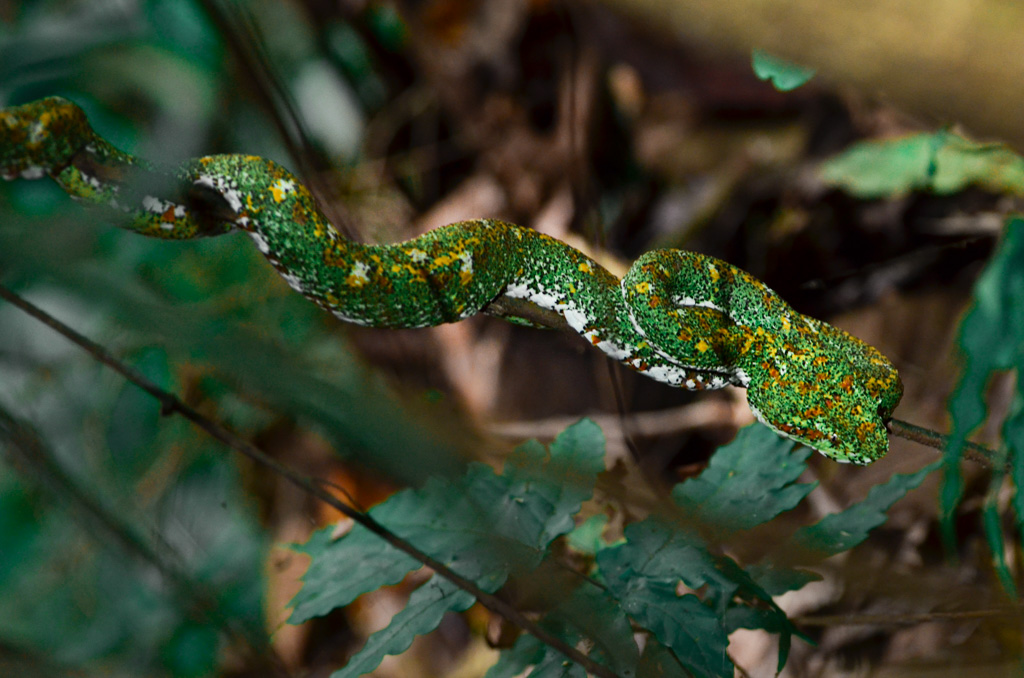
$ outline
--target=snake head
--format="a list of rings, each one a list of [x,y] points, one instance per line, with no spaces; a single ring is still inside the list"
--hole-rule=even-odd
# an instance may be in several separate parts
[[[817,450],[837,462],[865,465],[882,458],[888,451],[888,423],[903,394],[903,386],[895,366],[877,350],[843,331],[819,321],[814,321],[816,332],[805,337],[806,345],[803,349],[781,351],[763,361],[748,385],[748,402],[756,417],[776,432]]]
[[[38,179],[60,170],[71,158],[77,150],[87,143],[86,132],[88,128],[84,113],[72,103],[59,97],[52,97],[0,111],[0,174],[7,179],[23,178],[28,179]]]

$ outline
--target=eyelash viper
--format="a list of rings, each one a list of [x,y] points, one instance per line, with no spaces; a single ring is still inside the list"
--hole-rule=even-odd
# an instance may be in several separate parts
[[[658,381],[694,390],[715,389],[730,384],[746,387],[751,410],[767,426],[840,462],[866,464],[883,456],[888,449],[887,424],[904,391],[896,369],[879,351],[838,328],[796,312],[761,281],[730,264],[702,254],[679,250],[653,250],[636,261],[621,281],[589,257],[562,242],[518,225],[487,219],[458,222],[398,244],[359,244],[343,238],[322,215],[309,191],[285,168],[254,155],[216,155],[190,160],[167,172],[114,148],[92,130],[81,108],[63,98],[54,97],[0,111],[0,172],[6,179],[51,177],[76,200],[115,207],[127,215],[126,228],[151,237],[181,239],[221,235],[237,229],[247,234],[290,286],[345,322],[388,328],[424,327],[461,320],[479,312],[500,296],[522,299],[560,314],[573,329],[612,358]]]

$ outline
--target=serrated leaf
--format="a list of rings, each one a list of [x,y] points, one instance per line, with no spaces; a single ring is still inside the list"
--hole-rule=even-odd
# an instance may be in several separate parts
[[[673,652],[686,668],[698,676],[733,677],[734,667],[727,654],[728,637],[717,615],[692,594],[677,596],[673,585],[638,577],[631,581],[619,581],[613,588],[613,594],[620,599],[624,610],[639,623],[650,631]]]
[[[503,476],[513,481],[509,491],[518,499],[529,496],[529,501],[522,503],[522,508],[544,526],[537,535],[529,537],[541,548],[547,546],[553,539],[575,528],[574,517],[579,511],[583,502],[592,495],[597,474],[604,470],[605,439],[599,427],[590,419],[582,419],[559,434],[551,444],[549,455],[544,455],[542,445],[524,445],[517,448],[505,463]]]
[[[922,133],[897,138],[862,142],[821,165],[821,175],[825,183],[836,186],[857,197],[867,199],[899,197],[915,190],[927,190],[943,195],[955,193],[973,185],[993,192],[1024,195],[1024,159],[1009,149],[1001,145],[977,143],[946,131]]]
[[[416,636],[432,631],[439,625],[445,613],[452,611],[465,611],[475,602],[473,596],[459,589],[450,582],[435,575],[411,595],[406,607],[397,614],[386,628],[371,635],[364,646],[348,662],[344,668],[332,674],[332,678],[354,678],[373,671],[387,655],[399,654],[407,649]]]
[[[753,49],[752,54],[752,67],[756,76],[760,79],[770,81],[778,91],[788,91],[798,88],[810,80],[815,74],[815,69],[797,65],[769,54],[760,49]]]
[[[728,638],[717,614],[693,595],[677,596],[676,591],[677,583],[682,579],[692,590],[706,585],[711,588],[722,610],[740,585],[729,578],[702,546],[656,519],[652,518],[626,527],[626,543],[598,552],[597,561],[610,593],[620,602],[624,611],[653,633],[672,650],[688,669],[702,676],[732,676],[732,666],[726,654]]]
[[[583,583],[543,618],[540,625],[572,646],[578,646],[584,638],[591,646],[590,657],[608,667],[622,678],[635,677],[639,654],[630,622],[616,602],[608,593],[588,583]],[[584,676],[585,672],[559,652],[524,634],[511,649],[502,652],[499,660],[488,672],[484,678],[510,678],[521,674],[530,666],[534,667],[528,676]]]
[[[522,634],[511,650],[503,651],[498,662],[485,674],[485,678],[512,678],[524,675],[528,678],[545,678],[562,677],[583,678],[587,675],[584,670],[561,653],[542,643],[532,636]],[[576,632],[562,625],[546,620],[541,624],[548,630],[552,632],[571,646],[579,645],[581,638]]]
[[[787,547],[822,557],[833,555],[852,548],[866,539],[870,531],[885,522],[888,509],[909,491],[919,486],[929,474],[939,468],[942,462],[937,461],[911,474],[895,474],[887,482],[872,487],[864,500],[841,512],[828,515],[813,525],[803,527],[794,534]]]
[[[522,537],[522,531],[508,511],[499,516],[512,500],[501,492],[509,487],[489,467],[475,463],[457,483],[432,477],[422,489],[402,491],[370,510],[370,515],[397,535],[490,591],[496,590],[513,568],[525,568],[538,561],[543,553],[503,534],[503,527]],[[330,538],[331,527],[318,531],[300,550],[313,558],[303,580],[303,586],[294,598],[290,623],[299,623],[348,604],[362,594],[399,581],[421,564],[394,548],[361,526],[357,525],[347,534],[336,541]]]
[[[672,492],[673,498],[684,511],[715,531],[729,533],[752,528],[796,506],[818,483],[799,484],[795,482],[806,469],[805,462],[812,452],[805,448],[794,449],[793,443],[776,435],[764,426],[754,424],[741,430],[732,442],[718,449],[712,457],[708,466],[699,476],[676,485]]]
[[[612,596],[619,600],[624,610],[674,651],[685,667],[698,675],[731,675],[725,651],[729,629],[724,620],[733,608],[751,605],[761,610],[764,619],[771,619],[771,630],[781,633],[780,647],[787,648],[793,629],[783,613],[754,579],[728,557],[712,555],[698,536],[659,517],[654,517],[630,525],[624,530],[625,543],[601,550],[595,560]],[[677,596],[677,586],[682,581],[689,589],[701,591],[707,605],[691,594]],[[675,624],[687,614],[694,617],[681,627]]]
[[[303,578],[303,586],[290,603],[293,609],[288,623],[297,624],[327,614],[334,609],[348,605],[360,595],[384,586],[398,583],[406,574],[419,566],[418,562],[393,548],[378,536],[357,525],[342,539],[336,540],[332,538],[333,527],[316,531],[304,545],[291,545],[294,550],[312,556],[312,561]],[[370,515],[376,517],[371,509]]]
[[[591,495],[597,473],[603,470],[604,440],[595,424],[585,420],[567,429],[551,446],[549,455],[539,443],[527,443],[517,449],[500,476],[484,464],[471,464],[462,478],[452,481],[432,477],[422,488],[401,491],[370,511],[371,516],[399,536],[489,591],[496,590],[512,571],[536,568],[553,538],[573,528],[572,517],[580,508],[581,502]],[[396,582],[419,564],[358,525],[342,538],[332,541],[329,527],[313,535],[306,545],[296,548],[313,557],[302,588],[293,600],[291,623],[299,623],[350,603],[359,595]]]
[[[711,555],[704,544],[695,536],[675,526],[668,525],[657,518],[650,518],[641,522],[628,525],[624,532],[626,543],[600,552],[597,559],[602,573],[608,579],[628,578],[632,574],[668,583],[682,581],[690,588],[696,590],[705,586],[709,587],[708,597],[718,602],[718,606],[724,611],[726,602],[733,597],[740,585],[729,576],[721,566],[721,562]]]

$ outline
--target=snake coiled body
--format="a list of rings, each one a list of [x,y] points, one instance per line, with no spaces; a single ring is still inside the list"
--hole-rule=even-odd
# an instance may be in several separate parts
[[[51,177],[75,199],[112,207],[126,214],[124,227],[153,238],[180,239],[222,235],[235,230],[245,232],[291,287],[346,322],[376,327],[411,328],[455,322],[483,311],[499,297],[522,299],[559,314],[587,341],[630,368],[669,385],[696,390],[720,388],[729,384],[746,387],[752,410],[764,424],[839,461],[866,464],[884,455],[888,447],[886,424],[902,395],[902,384],[892,363],[876,349],[827,323],[799,314],[759,280],[726,262],[691,251],[658,249],[640,257],[621,281],[588,256],[558,240],[514,224],[487,219],[458,222],[398,244],[361,244],[346,239],[325,219],[308,190],[282,166],[254,155],[216,155],[190,160],[171,170],[156,168],[113,147],[93,131],[80,107],[56,97],[0,111],[0,172],[7,179]]]

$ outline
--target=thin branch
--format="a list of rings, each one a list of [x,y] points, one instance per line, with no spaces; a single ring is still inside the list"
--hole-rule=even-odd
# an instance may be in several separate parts
[[[104,348],[82,335],[4,286],[0,284],[0,297],[60,334],[155,398],[161,405],[163,414],[177,414],[187,419],[215,439],[284,478],[308,494],[326,503],[379,537],[390,545],[428,567],[474,597],[485,607],[513,623],[578,664],[589,672],[602,678],[619,678],[616,674],[532,621],[516,608],[500,598],[483,590],[472,581],[464,577],[394,533],[368,515],[349,506],[323,488],[319,482],[270,457],[251,443],[237,436],[218,423],[206,417],[171,393],[160,388],[135,369],[123,363]]]
[[[949,436],[926,428],[920,427],[898,419],[892,419],[889,424],[889,429],[892,434],[917,443],[942,451],[947,448],[949,441]],[[999,464],[1000,455],[995,450],[975,443],[965,442],[963,456],[967,459],[990,467]]]
[[[627,429],[631,435],[641,437],[658,437],[698,429],[721,426],[733,423],[736,418],[733,404],[719,400],[707,400],[666,409],[628,414],[623,416],[599,413],[585,415],[601,427],[607,438],[624,436]],[[579,420],[580,416],[557,416],[535,420],[523,420],[491,423],[486,426],[487,430],[500,437],[519,439],[529,437],[541,439],[552,439],[566,428]]]
[[[909,626],[936,621],[996,618],[1020,618],[1024,605],[973,610],[900,614],[857,614],[810,616],[792,617],[791,621],[798,626],[809,626],[822,627],[864,625],[885,626]]]

